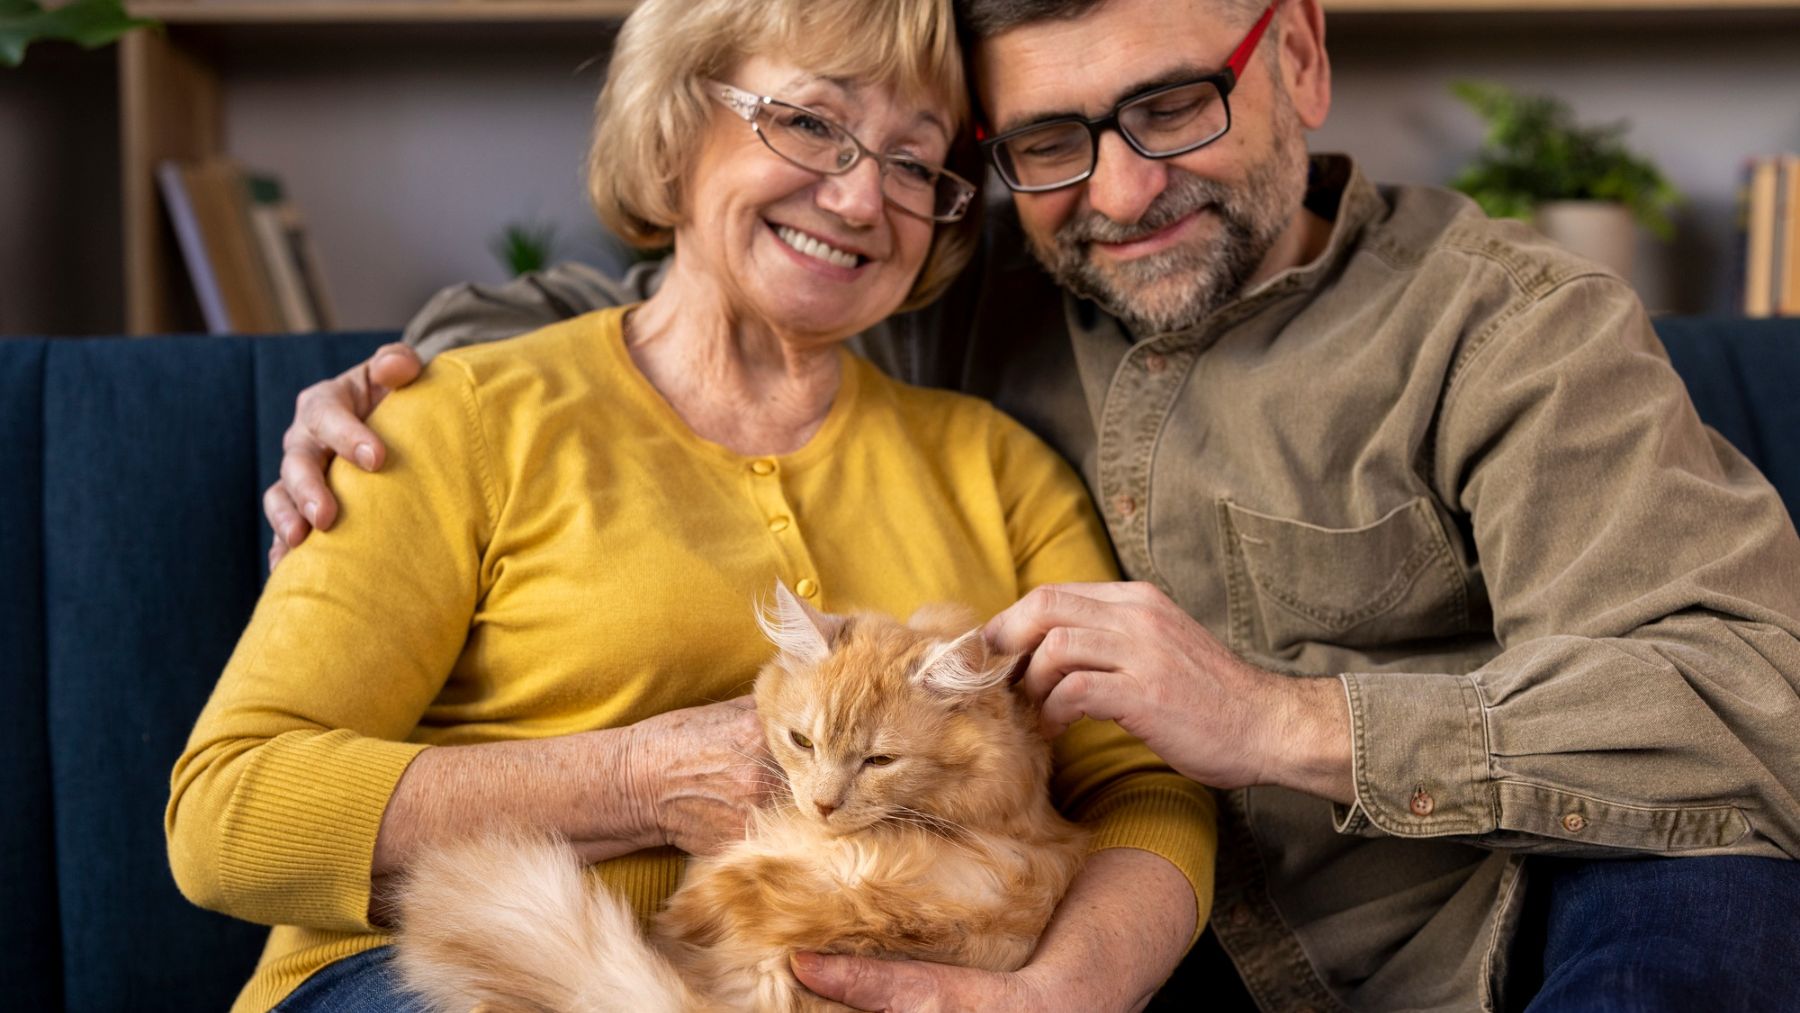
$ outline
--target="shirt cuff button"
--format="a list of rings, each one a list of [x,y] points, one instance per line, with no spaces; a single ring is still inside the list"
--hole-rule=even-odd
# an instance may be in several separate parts
[[[1409,804],[1409,809],[1417,817],[1427,817],[1434,811],[1435,802],[1431,794],[1422,787],[1415,789]]]

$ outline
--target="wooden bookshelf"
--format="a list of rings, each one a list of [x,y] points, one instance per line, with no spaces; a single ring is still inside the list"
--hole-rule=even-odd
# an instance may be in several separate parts
[[[570,28],[620,20],[637,6],[634,0],[155,0],[127,1],[131,13],[163,22],[164,30],[132,32],[119,45],[121,169],[126,325],[129,333],[145,335],[197,327],[176,249],[154,181],[154,168],[163,158],[196,159],[226,151],[223,123],[224,84],[221,71],[238,44],[277,38],[294,47],[332,47],[380,35],[427,49],[446,40],[499,37],[525,47],[554,37]],[[1800,0],[1323,0],[1326,11],[1347,28],[1360,23],[1386,31],[1460,30],[1496,21],[1550,26],[1570,20],[1635,23],[1650,17],[1694,22],[1697,28],[1748,18],[1771,19],[1785,25],[1800,23]]]

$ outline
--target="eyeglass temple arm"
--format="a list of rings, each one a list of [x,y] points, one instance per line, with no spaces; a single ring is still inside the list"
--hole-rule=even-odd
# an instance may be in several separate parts
[[[1240,78],[1280,4],[1281,0],[1272,0],[1250,32],[1231,55],[1225,67],[1232,73],[1234,83]]]
[[[754,122],[763,104],[763,98],[752,93],[718,81],[709,81],[708,85],[713,91],[716,98],[733,112],[747,121]]]

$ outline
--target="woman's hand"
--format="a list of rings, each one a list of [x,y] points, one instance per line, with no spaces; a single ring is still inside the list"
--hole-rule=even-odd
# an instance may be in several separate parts
[[[1196,911],[1195,893],[1182,873],[1162,857],[1132,848],[1110,848],[1091,855],[1059,905],[1028,964],[1016,972],[999,973],[929,962],[839,955],[797,954],[790,961],[797,978],[811,991],[857,1009],[893,1013],[951,1013],[955,1011],[1124,1013],[1142,1009],[1177,966],[1205,911]]]
[[[381,346],[370,359],[333,378],[310,385],[297,397],[295,418],[284,435],[280,479],[265,492],[262,506],[275,536],[268,557],[271,569],[315,528],[325,531],[334,523],[337,505],[325,480],[325,468],[334,455],[347,457],[368,472],[378,470],[386,456],[383,442],[363,422],[388,392],[414,382],[422,368],[417,353],[407,345],[395,343]]]
[[[780,771],[768,755],[752,697],[746,696],[722,702],[668,712],[633,725],[630,760],[634,787],[649,807],[649,816],[666,843],[690,854],[707,855],[743,838],[750,813],[783,784]]]

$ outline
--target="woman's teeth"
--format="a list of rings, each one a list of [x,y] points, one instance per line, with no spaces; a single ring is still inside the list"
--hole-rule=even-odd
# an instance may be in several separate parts
[[[840,250],[790,227],[783,226],[776,228],[777,235],[789,246],[802,253],[844,268],[855,268],[859,260],[858,255]]]

